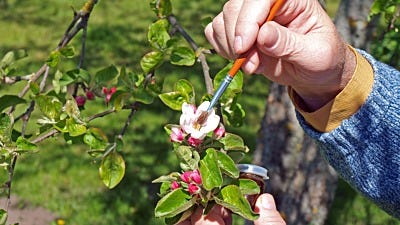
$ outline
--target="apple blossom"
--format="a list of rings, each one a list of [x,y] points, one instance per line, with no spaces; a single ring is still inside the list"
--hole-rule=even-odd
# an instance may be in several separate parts
[[[190,183],[188,186],[189,193],[192,194],[193,194],[197,193],[200,189],[196,184]]]
[[[171,184],[171,189],[174,190],[180,187],[180,185],[177,181],[173,181]]]
[[[198,139],[191,137],[188,138],[188,142],[191,146],[196,147],[198,147],[202,142],[203,140]]]
[[[184,135],[182,130],[178,127],[172,127],[171,130],[170,139],[172,142],[176,142],[181,143],[184,139]]]
[[[225,136],[225,132],[226,132],[224,125],[221,123],[214,131],[214,135],[216,139],[219,139]]]
[[[195,182],[197,184],[202,184],[202,180],[201,176],[199,172],[199,170],[194,170],[190,175],[191,180]]]
[[[220,121],[220,117],[215,114],[215,110],[211,109],[208,115],[204,121],[200,124],[198,120],[200,115],[206,112],[208,107],[210,103],[209,101],[204,101],[196,110],[196,107],[192,105],[185,102],[182,106],[182,114],[180,118],[180,125],[184,132],[188,133],[191,137],[195,139],[200,140],[204,139],[207,134],[217,128]]]
[[[112,96],[116,91],[116,87],[112,87],[109,89],[105,87],[103,87],[102,92],[103,90],[103,94],[105,94],[105,101],[107,105],[108,105],[108,104],[110,101]]]
[[[191,178],[190,177],[192,173],[192,171],[185,171],[180,177],[182,181],[186,182],[184,183],[189,183],[191,182]]]

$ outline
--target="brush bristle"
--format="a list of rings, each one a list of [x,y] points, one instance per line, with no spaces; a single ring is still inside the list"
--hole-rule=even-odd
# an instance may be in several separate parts
[[[206,120],[208,116],[209,112],[208,114],[208,111],[203,111],[198,118],[196,122],[199,124],[203,124]]]

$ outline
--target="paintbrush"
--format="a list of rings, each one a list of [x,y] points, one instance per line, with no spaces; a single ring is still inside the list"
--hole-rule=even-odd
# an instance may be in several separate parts
[[[243,63],[246,59],[246,57],[242,55],[242,56],[236,59],[222,82],[219,87],[214,94],[206,111],[202,112],[198,118],[197,121],[198,124],[203,124],[207,118],[211,110],[216,104],[224,92],[235,76],[240,69]],[[277,12],[282,6],[285,1],[286,0],[277,0],[272,7],[270,12],[266,20],[267,21],[271,21],[275,16]]]

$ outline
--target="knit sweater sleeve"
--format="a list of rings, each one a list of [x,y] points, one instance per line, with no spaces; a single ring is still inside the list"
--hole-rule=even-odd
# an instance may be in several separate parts
[[[307,133],[316,140],[322,154],[330,164],[340,175],[344,179],[354,188],[360,192],[388,213],[395,217],[400,218],[400,72],[389,66],[378,61],[364,51],[358,50],[369,62],[372,66],[374,71],[374,81],[372,90],[366,101],[356,113],[343,121],[337,128],[329,132],[319,132],[307,123],[300,113],[297,113],[300,124]]]

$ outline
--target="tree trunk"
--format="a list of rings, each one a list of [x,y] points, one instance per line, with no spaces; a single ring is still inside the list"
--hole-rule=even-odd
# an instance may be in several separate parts
[[[273,83],[270,87],[270,92],[265,113],[259,133],[254,158],[254,163],[266,167],[269,171],[270,179],[267,183],[267,192],[274,195],[278,208],[288,224],[307,224],[320,225],[324,224],[328,214],[330,204],[333,200],[337,182],[337,175],[323,159],[319,153],[315,144],[303,131],[296,120],[294,108],[287,94],[286,88]],[[335,21],[338,29],[346,41],[354,47],[368,49],[371,27],[368,26],[367,17],[373,0],[342,0]]]
[[[378,22],[378,18],[374,18],[371,22],[368,21],[368,17],[371,6],[374,0],[342,0],[340,3],[339,8],[334,21],[337,28],[339,32],[342,36],[348,43],[354,47],[364,49],[368,51],[371,40],[373,36],[372,34]]]
[[[288,224],[323,224],[327,216],[329,206],[333,199],[336,186],[337,179],[336,175],[325,162],[318,153],[315,143],[306,135],[298,124],[293,106],[287,94],[286,88],[274,83],[270,87],[270,91],[265,115],[263,119],[254,159],[254,163],[265,166],[269,171],[269,175],[270,179],[267,183],[267,192],[274,195],[278,208]]]

